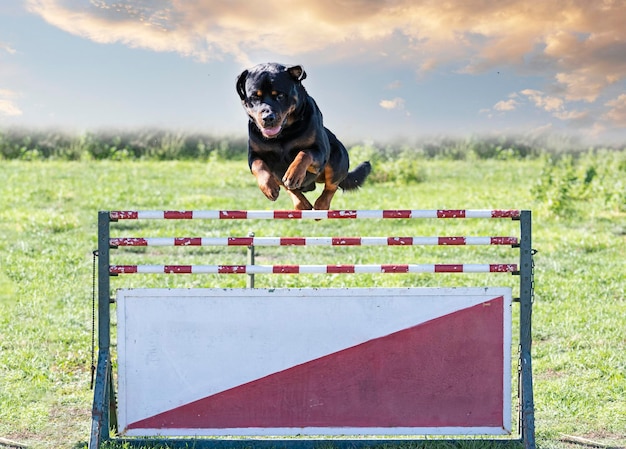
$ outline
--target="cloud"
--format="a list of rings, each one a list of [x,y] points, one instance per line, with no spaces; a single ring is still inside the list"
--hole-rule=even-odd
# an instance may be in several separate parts
[[[607,120],[617,127],[626,128],[626,94],[621,94],[615,99],[607,102],[605,105],[611,108],[603,117],[606,121]]]
[[[537,135],[547,134],[549,133],[553,130],[553,126],[552,123],[546,123],[531,130],[531,133]]]
[[[385,89],[391,90],[398,89],[402,87],[402,82],[398,80],[396,80],[392,82],[385,86]]]
[[[523,104],[525,99],[535,107],[548,113],[552,116],[568,124],[569,126],[584,127],[588,127],[593,125],[594,121],[589,111],[585,110],[568,109],[567,102],[560,98],[550,95],[548,95],[541,91],[533,89],[525,89],[517,93],[510,94],[508,100],[502,100],[494,105],[493,109],[500,112],[509,112],[515,110]],[[626,95],[624,95],[624,106],[626,106]],[[615,105],[619,107],[617,99]]]
[[[569,111],[559,111],[554,113],[553,116],[562,120],[566,121],[579,122],[583,122],[587,120],[590,114],[586,111],[574,110]]]
[[[6,51],[7,53],[12,54],[10,55],[16,54],[16,50],[10,46],[10,45],[3,42],[0,42],[0,50]]]
[[[0,98],[0,115],[5,116],[18,116],[22,115],[22,111],[15,104],[9,100],[3,99]]]
[[[300,58],[306,54],[309,59],[370,61],[406,65],[422,76],[441,68],[475,74],[506,66],[520,73],[542,76],[560,90],[559,100],[595,102],[607,86],[626,80],[626,7],[622,0],[591,1],[587,0],[546,0],[529,5],[528,0],[508,0],[504,2],[486,2],[482,0],[450,0],[442,3],[425,0],[398,0],[391,2],[364,0],[294,2],[283,0],[267,0],[262,2],[198,0],[193,2],[161,0],[26,0],[27,9],[53,25],[73,34],[102,43],[120,43],[136,48],[173,52],[203,61],[234,57],[243,64],[269,57]],[[549,111],[559,111],[557,97],[529,97],[532,101],[541,100],[541,107]]]
[[[610,18],[608,14],[599,16],[595,8],[590,8],[587,26],[581,26],[577,32],[558,31],[546,37],[545,54],[559,62],[558,71],[555,76],[556,81],[565,89],[565,98],[570,101],[581,100],[589,102],[595,101],[603,89],[620,80],[624,79],[626,72],[626,32],[613,27],[616,19],[623,21],[626,17],[626,7],[621,3],[619,10],[606,10],[616,15]],[[591,20],[600,20],[596,26],[591,24]]]
[[[497,111],[511,111],[515,109],[519,103],[513,98],[510,98],[512,99],[500,101],[494,105],[493,109]]]
[[[17,95],[15,92],[5,89],[0,89],[0,116],[19,116],[23,114],[22,110],[14,103],[13,99],[17,97]]]
[[[527,89],[520,91],[520,94],[527,96],[535,105],[537,107],[543,109],[548,112],[562,111],[564,103],[562,99],[552,96],[546,96],[543,92],[536,90],[530,89]]]
[[[381,100],[379,104],[383,109],[391,110],[398,109],[404,109],[405,100],[401,98],[397,97],[390,100]]]

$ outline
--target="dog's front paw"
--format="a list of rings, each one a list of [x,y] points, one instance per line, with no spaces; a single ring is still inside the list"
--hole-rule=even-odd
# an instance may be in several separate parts
[[[300,151],[297,155],[294,160],[289,166],[282,180],[283,185],[290,190],[298,190],[302,185],[309,169],[312,169],[313,158],[309,152],[304,151]]]
[[[263,180],[259,180],[258,184],[260,189],[267,198],[272,201],[276,201],[279,195],[280,187],[279,185],[273,177],[269,177]]]
[[[306,176],[306,170],[291,170],[291,166],[289,171],[288,170],[282,180],[285,187],[290,190],[295,190],[300,188]]]

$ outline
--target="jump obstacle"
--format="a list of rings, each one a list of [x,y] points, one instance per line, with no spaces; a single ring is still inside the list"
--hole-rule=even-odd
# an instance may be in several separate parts
[[[109,439],[134,447],[162,443],[172,447],[240,448],[244,447],[311,448],[323,445],[351,448],[470,436],[491,441],[520,441],[526,449],[535,448],[531,345],[531,326],[534,273],[530,210],[414,210],[264,211],[222,210],[218,211],[100,211],[98,219],[98,353],[89,448],[96,448]],[[510,219],[519,223],[519,237],[368,237],[111,237],[112,224],[128,220],[284,220],[425,219]],[[247,274],[252,288],[255,274],[424,273],[508,273],[519,277],[519,298],[513,300],[510,287],[444,288],[373,288],[121,289],[111,298],[111,276],[142,274]],[[372,246],[407,247],[419,245],[456,246],[493,245],[519,249],[519,263],[463,264],[391,264],[255,265],[253,248],[264,246]],[[163,246],[194,247],[248,247],[248,265],[111,265],[112,249]],[[520,302],[517,398],[518,423],[517,438],[512,430],[511,377],[511,303]],[[111,306],[117,304],[117,392],[112,365]]]

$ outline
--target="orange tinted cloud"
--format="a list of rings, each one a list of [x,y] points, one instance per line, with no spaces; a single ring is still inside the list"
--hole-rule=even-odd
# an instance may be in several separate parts
[[[534,103],[536,107],[543,109],[549,112],[559,111],[563,109],[563,101],[559,98],[545,95],[543,92],[531,89],[526,89],[519,92],[526,96]]]
[[[508,100],[504,100],[500,101],[493,106],[494,110],[499,111],[510,111],[515,110],[519,103],[514,99],[516,98],[511,98]]]
[[[18,95],[14,92],[10,90],[6,89],[0,89],[0,116],[18,116],[22,115],[22,111],[17,105],[14,100]]]
[[[546,0],[539,2],[516,0],[489,2],[482,0],[398,0],[391,2],[376,0],[323,0],[296,2],[282,0],[217,2],[213,0],[182,1],[94,0],[90,2],[71,0],[27,0],[28,9],[52,24],[71,33],[102,43],[116,42],[157,51],[172,51],[204,61],[232,55],[244,65],[263,57],[302,58],[305,53],[311,58],[358,60],[373,58],[384,63],[408,65],[421,74],[445,65],[453,65],[454,70],[476,74],[504,65],[525,74],[542,75],[559,89],[560,101],[579,101],[594,102],[606,88],[626,78],[626,3],[622,0]]]
[[[217,2],[212,0],[184,1],[164,1],[94,0],[88,3],[69,0],[27,0],[28,8],[52,24],[67,31],[102,43],[121,42],[130,46],[162,51],[173,51],[203,60],[234,55],[243,62],[258,54],[272,54],[290,57],[316,52],[316,57],[323,57],[325,49],[339,50],[343,56],[379,55],[412,61],[416,69],[427,70],[451,62],[459,63],[465,71],[475,73],[506,64],[523,70],[546,73],[562,86],[568,99],[593,101],[602,89],[626,77],[626,8],[623,1],[611,0],[593,1],[585,0],[529,2],[525,0],[486,2],[482,0],[401,0],[390,2],[375,0],[321,0],[305,2],[287,2],[283,0]],[[398,37],[404,43],[402,51],[397,49]]]
[[[611,108],[605,115],[604,118],[608,120],[618,127],[626,128],[626,94],[623,94],[605,104]]]
[[[395,109],[402,109],[404,108],[405,100],[401,98],[397,97],[390,100],[386,100],[386,99],[380,101],[379,105],[384,109],[390,110]]]

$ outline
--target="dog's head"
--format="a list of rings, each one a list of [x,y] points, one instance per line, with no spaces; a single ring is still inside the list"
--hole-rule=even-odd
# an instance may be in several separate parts
[[[305,93],[300,81],[306,78],[306,73],[300,65],[288,67],[275,63],[267,63],[258,65],[241,73],[236,81],[236,88],[245,110],[260,132],[267,139],[277,138],[283,130],[298,120],[296,111],[302,103]]]

